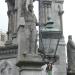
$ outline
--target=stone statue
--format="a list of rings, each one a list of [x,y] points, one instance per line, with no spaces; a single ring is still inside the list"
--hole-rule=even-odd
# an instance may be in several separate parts
[[[25,46],[26,50],[24,51],[27,51],[29,53],[36,53],[36,23],[37,21],[35,16],[33,12],[33,4],[32,3],[28,4],[27,8],[26,5],[26,1],[27,1],[29,0],[25,0],[23,4],[22,10],[23,12],[21,16],[23,16],[25,21],[25,42],[26,42]]]
[[[68,62],[68,69],[69,71],[73,71],[74,70],[75,72],[75,45],[73,41],[72,40],[72,36],[71,35],[69,36],[68,37],[67,50]]]
[[[12,69],[8,62],[4,61],[0,66],[0,74],[3,75],[11,75],[11,71]]]

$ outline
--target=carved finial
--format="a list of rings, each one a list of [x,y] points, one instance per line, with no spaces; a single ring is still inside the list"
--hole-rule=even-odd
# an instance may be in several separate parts
[[[60,5],[58,5],[58,10],[59,8],[58,14],[61,15],[65,12],[61,9]]]

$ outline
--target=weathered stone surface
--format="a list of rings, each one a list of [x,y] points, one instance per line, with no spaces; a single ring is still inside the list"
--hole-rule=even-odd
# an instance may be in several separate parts
[[[61,0],[40,0],[39,3],[40,7],[39,5],[39,19],[40,25],[42,25],[48,22],[48,18],[51,18],[52,19],[54,23],[54,27],[60,30],[60,32],[63,27],[62,25],[62,14],[60,15],[58,14],[60,10],[62,12],[63,10],[63,1]],[[59,18],[60,16],[61,18]],[[57,2],[59,3],[56,3]],[[59,8],[60,6],[60,9]]]
[[[0,75],[19,75],[19,68],[18,68],[15,66],[16,62],[16,58],[14,58],[8,59],[10,58],[6,59],[7,60],[4,59],[0,60]]]
[[[8,8],[8,12],[7,12],[9,20],[8,25],[8,37],[10,41],[12,39],[12,35],[16,30],[16,23],[15,25],[16,21],[15,23],[16,20],[15,15],[16,17],[15,12],[16,14],[15,4],[15,0],[10,0],[12,1],[8,0],[5,2],[7,2]]]
[[[19,44],[19,55],[22,55],[23,53],[30,53],[30,54],[35,54],[36,53],[36,18],[33,12],[33,7],[32,4],[29,4],[28,7],[26,8],[26,3],[27,3],[27,0],[24,1],[22,5],[22,11],[23,13],[21,14],[21,17],[25,18],[23,20],[24,22],[23,23],[20,21],[21,22],[18,30],[18,44]],[[23,24],[25,22],[25,24]],[[31,2],[32,3],[32,2]],[[28,9],[28,10],[27,10]],[[22,24],[21,23],[22,23]],[[21,25],[22,25],[22,26]]]
[[[62,38],[62,40],[61,38],[58,46],[58,49],[56,55],[60,56],[59,57],[59,58],[55,64],[53,66],[53,75],[66,75],[67,74],[67,70],[66,67],[67,69],[66,64],[66,57],[67,59],[66,55],[65,51],[66,53],[66,46],[64,40],[64,38]]]
[[[75,56],[75,44],[72,40],[72,36],[71,35],[69,36],[68,37],[67,49],[68,61],[68,72],[75,73],[75,60],[74,62]]]
[[[21,75],[26,75],[24,74],[29,75],[41,75],[41,69],[39,72],[38,68],[35,72],[34,69],[30,69],[33,71],[22,71]]]
[[[1,60],[3,57],[4,61],[6,59],[7,61],[11,61],[13,64],[13,61],[15,66],[15,64],[19,67],[18,72],[17,71],[17,66],[14,70],[13,68],[13,72],[12,75],[19,75],[18,73],[19,71],[21,75],[47,75],[47,72],[43,74],[42,71],[41,66],[45,64],[43,63],[48,63],[50,60],[46,62],[43,61],[40,55],[38,55],[38,51],[36,51],[36,18],[33,12],[32,13],[32,8],[33,8],[31,4],[33,4],[33,1],[36,1],[34,0],[7,0],[8,6],[9,25],[8,30],[9,28],[8,33],[9,39],[10,41],[8,42],[12,43],[10,47],[10,45],[7,45],[7,49],[6,47],[4,48],[0,48],[1,51],[0,52]],[[51,19],[54,23],[52,27],[53,27],[58,30],[58,35],[55,33],[56,35],[53,34],[54,32],[51,32],[51,34],[48,33],[45,38],[43,38],[43,42],[44,44],[46,55],[52,54],[52,57],[56,49],[57,43],[58,40],[61,39],[60,40],[58,44],[56,55],[57,57],[58,55],[58,60],[53,64],[52,73],[52,75],[66,75],[66,59],[64,38],[59,38],[57,37],[61,35],[62,35],[63,29],[62,21],[63,7],[63,0],[38,0],[39,2],[39,20],[40,18],[39,23],[42,26],[44,26],[43,24],[50,22]],[[18,44],[18,46],[11,46],[14,44]],[[14,33],[18,34],[17,35],[17,36],[13,34]],[[7,66],[5,70],[8,70],[8,68]],[[40,47],[42,47],[41,43],[40,45],[39,43]],[[51,26],[46,26],[48,28]],[[29,9],[29,5],[30,3],[30,7]],[[15,70],[16,72],[17,74],[15,74]],[[49,34],[49,39],[48,37],[47,39],[48,36]],[[50,35],[51,37],[51,39],[50,40]],[[24,2],[26,1],[26,3]],[[11,5],[10,3],[11,1]],[[46,71],[45,69],[44,71]],[[11,41],[13,42],[10,42]]]

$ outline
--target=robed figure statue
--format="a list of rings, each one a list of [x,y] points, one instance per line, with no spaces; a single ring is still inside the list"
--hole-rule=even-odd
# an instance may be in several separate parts
[[[71,71],[75,71],[75,44],[72,40],[72,36],[71,35],[69,36],[68,37],[67,50],[68,62],[68,70]]]

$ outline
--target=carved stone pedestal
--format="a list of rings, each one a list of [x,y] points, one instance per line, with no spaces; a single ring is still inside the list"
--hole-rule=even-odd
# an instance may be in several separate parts
[[[27,54],[29,55],[26,55],[24,59],[18,61],[16,65],[20,68],[20,72],[19,70],[20,74],[21,75],[42,75],[42,70],[41,72],[42,69],[41,68],[44,63],[43,61],[42,63],[41,57],[40,57],[37,55],[33,55]]]
[[[25,47],[27,46],[27,43],[25,38],[26,38],[26,35],[25,35],[25,29],[24,28],[25,28],[25,24],[23,24],[23,22],[22,23],[20,22],[21,24],[20,23],[18,28],[18,57],[17,57],[17,63],[16,64],[20,68],[20,71],[19,72],[20,72],[20,75],[41,75],[41,73],[42,71],[41,70],[43,70],[41,69],[42,66],[45,63],[42,61],[42,58],[40,57],[40,55],[38,55],[38,52],[37,53],[31,52],[30,53],[28,52],[28,48]],[[24,19],[22,18],[21,19],[23,19],[22,22]],[[20,21],[21,21],[21,20]],[[28,33],[27,34],[28,34]]]

